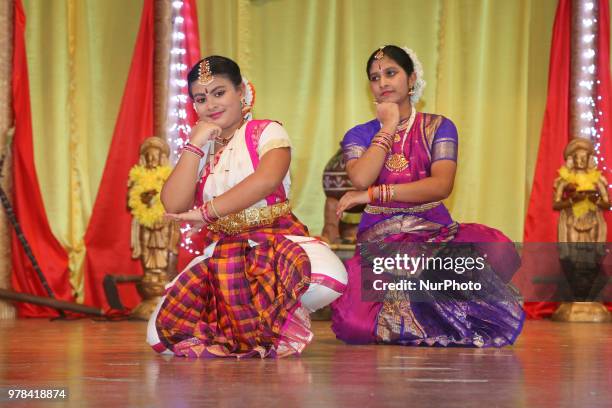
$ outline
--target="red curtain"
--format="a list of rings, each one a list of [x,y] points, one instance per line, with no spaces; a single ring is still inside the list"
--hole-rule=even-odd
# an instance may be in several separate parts
[[[537,254],[528,253],[529,242],[557,242],[557,232],[558,213],[552,209],[554,180],[557,176],[557,170],[564,164],[563,151],[571,137],[569,133],[570,107],[570,76],[571,62],[570,58],[571,46],[570,36],[571,30],[571,0],[560,0],[556,12],[551,47],[547,101],[543,123],[536,167],[525,225],[524,240],[527,250],[524,254],[524,262],[536,261]],[[609,167],[603,174],[612,182],[612,144],[610,128],[610,98],[612,94],[610,87],[609,44],[609,10],[608,1],[598,1],[599,16],[598,21],[599,26],[597,70],[600,82],[597,93],[603,98],[595,102],[602,113],[598,126],[605,128],[601,132],[601,153]],[[525,309],[529,317],[538,318],[550,316],[557,306],[555,302],[526,302]],[[612,236],[612,224],[608,223],[608,242]],[[607,221],[612,217],[609,211],[606,216]]]
[[[129,274],[142,275],[143,271],[139,261],[131,258],[131,216],[127,207],[127,181],[130,168],[139,161],[139,146],[145,138],[153,135],[154,129],[153,113],[154,83],[154,0],[145,0],[136,44],[126,85],[103,175],[85,237],[86,250],[85,273],[85,302],[105,309],[107,305],[103,290],[102,281],[106,274]],[[121,300],[126,307],[131,308],[137,305],[140,299],[133,285],[121,285],[120,290]]]
[[[54,236],[48,222],[36,173],[34,158],[29,85],[25,41],[25,16],[21,0],[15,0],[14,19],[14,43],[12,92],[15,127],[14,139],[12,148],[13,160],[13,205],[16,216],[19,221],[25,237],[29,243],[43,273],[56,297],[61,300],[74,301],[69,281],[68,258],[65,250]],[[48,296],[13,230],[11,247],[12,275],[12,287],[17,291],[42,296]],[[46,317],[59,315],[55,310],[24,303],[18,303],[17,308],[19,317]]]
[[[185,0],[182,9],[182,15],[184,19],[185,29],[185,35],[186,63],[189,69],[201,59],[198,22],[196,4],[195,0]],[[197,121],[197,116],[193,108],[191,103],[188,103],[187,110],[187,117],[188,123],[193,124]]]

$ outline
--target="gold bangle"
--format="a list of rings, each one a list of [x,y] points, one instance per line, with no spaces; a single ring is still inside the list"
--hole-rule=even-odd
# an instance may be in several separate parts
[[[382,150],[385,154],[389,152],[389,148],[379,143],[378,143],[375,142],[370,145],[373,146],[377,147]]]
[[[211,208],[213,212],[213,213],[217,219],[221,218],[214,205],[214,198],[209,201]]]

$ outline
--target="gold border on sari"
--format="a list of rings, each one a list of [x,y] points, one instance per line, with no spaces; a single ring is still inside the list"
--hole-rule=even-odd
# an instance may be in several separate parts
[[[376,215],[381,214],[410,214],[421,213],[427,211],[436,207],[442,203],[439,200],[434,202],[428,203],[406,208],[390,207],[367,205],[364,211],[367,213]]]
[[[259,147],[259,157],[261,157],[271,150],[278,148],[291,148],[291,144],[290,144],[289,140],[279,139],[275,139],[269,141],[262,146]]]
[[[348,162],[349,160],[356,159],[360,158],[365,152],[366,148],[357,144],[348,144],[343,150],[343,155],[345,162]]]
[[[411,307],[410,301],[406,299],[401,299],[396,295],[384,302],[377,321],[376,333],[378,341],[387,343],[399,340],[406,332],[418,339],[426,338],[427,334],[422,325],[420,325]],[[402,334],[402,327],[404,332]]]
[[[359,235],[359,241],[363,242],[364,241],[369,242],[382,240],[387,236],[401,233],[418,232],[426,232],[428,231],[433,233],[444,227],[444,225],[426,220],[416,216],[402,214],[397,215],[382,221],[374,225]]]
[[[440,242],[446,242],[452,240],[458,229],[458,225],[455,221],[452,224],[446,225],[427,220],[417,216],[405,214],[398,214],[374,225],[359,235],[359,241],[375,242],[384,240],[387,236],[396,234],[407,233],[431,233],[432,237],[437,237],[437,233],[443,228],[447,228],[448,232]]]
[[[427,148],[426,150],[430,161],[432,156],[431,153],[433,141],[436,133],[441,124],[444,117],[440,115],[427,114],[423,113],[422,115],[422,119],[420,124],[421,128],[421,134],[422,140]]]

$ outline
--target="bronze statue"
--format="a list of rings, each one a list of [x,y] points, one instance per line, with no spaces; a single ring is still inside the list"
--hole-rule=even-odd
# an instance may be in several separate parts
[[[180,240],[180,232],[177,224],[163,219],[164,209],[160,201],[161,188],[172,170],[168,165],[169,147],[163,139],[156,137],[149,137],[141,144],[139,164],[131,169],[129,179],[129,193],[128,204],[133,215],[132,226],[132,257],[141,259],[144,272],[143,279],[136,285],[143,300],[132,313],[135,317],[147,319],[153,311],[166,285],[175,273],[178,244]]]
[[[565,148],[564,157],[566,164],[559,169],[559,174],[554,183],[553,209],[560,211],[558,226],[559,256],[572,298],[575,302],[562,304],[552,317],[556,320],[569,321],[605,321],[610,319],[610,315],[601,303],[593,302],[605,286],[607,279],[602,271],[601,262],[606,254],[607,226],[602,213],[610,209],[610,203],[607,188],[608,182],[597,168],[595,160],[593,144],[590,140],[582,138],[573,138]]]
[[[602,212],[611,208],[607,188],[608,182],[597,169],[593,155],[594,151],[592,141],[581,138],[574,138],[566,147],[564,153],[566,164],[559,171],[559,175],[554,184],[554,197],[553,208],[561,212],[558,227],[558,242],[606,242],[607,228]]]

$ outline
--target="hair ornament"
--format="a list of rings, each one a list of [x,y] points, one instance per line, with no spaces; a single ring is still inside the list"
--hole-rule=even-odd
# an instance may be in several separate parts
[[[214,79],[210,66],[208,59],[205,59],[200,62],[198,69],[198,83],[202,85],[209,85]]]

